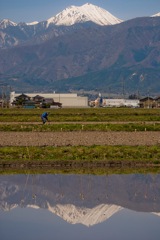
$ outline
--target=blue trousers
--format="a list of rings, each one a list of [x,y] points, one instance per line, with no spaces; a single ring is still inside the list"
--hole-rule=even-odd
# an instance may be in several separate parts
[[[47,119],[43,117],[41,117],[41,119],[43,123],[44,124],[45,124]]]

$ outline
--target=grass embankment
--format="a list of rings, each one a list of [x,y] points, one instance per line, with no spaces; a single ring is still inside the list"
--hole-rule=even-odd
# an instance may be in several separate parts
[[[142,168],[149,167],[160,166],[160,150],[159,146],[95,146],[88,147],[84,146],[51,147],[14,147],[0,147],[0,165],[3,169],[6,168],[16,169],[17,167],[20,169],[33,169],[44,168],[52,170],[55,169],[65,169],[65,171],[76,169],[76,171],[91,171],[91,169],[98,171],[101,169],[101,173],[107,167],[111,167],[115,166],[119,168],[136,167]],[[96,109],[91,108],[87,109],[50,109],[49,121],[58,122],[55,124],[40,125],[40,115],[45,110],[39,109],[34,109],[30,110],[22,109],[3,109],[0,114],[0,131],[19,131],[23,132],[30,131],[77,131],[81,130],[86,131],[160,131],[160,123],[153,123],[160,120],[160,111],[157,109],[123,109],[119,108],[111,109],[106,108]],[[10,124],[3,124],[3,122],[10,122]],[[69,122],[64,124],[61,122]],[[123,124],[117,122],[124,122]],[[34,124],[30,124],[31,121]],[[20,122],[24,124],[19,124]]]
[[[29,166],[36,165],[36,166],[41,165],[48,166],[52,165],[56,167],[62,166],[66,166],[74,167],[83,165],[90,166],[124,166],[160,166],[160,150],[159,146],[88,146],[90,147],[83,146],[49,147],[50,146],[40,147],[17,147],[1,147],[0,156],[0,166],[17,165],[25,165]]]

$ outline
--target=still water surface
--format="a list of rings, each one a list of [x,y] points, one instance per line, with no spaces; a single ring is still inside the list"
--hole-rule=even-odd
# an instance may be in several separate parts
[[[3,240],[45,240],[43,239],[52,240],[70,240],[74,239],[81,240],[117,240],[121,239],[126,240],[152,240],[160,240],[160,174],[146,174],[110,175],[97,176],[91,175],[45,175],[0,175],[0,239]]]

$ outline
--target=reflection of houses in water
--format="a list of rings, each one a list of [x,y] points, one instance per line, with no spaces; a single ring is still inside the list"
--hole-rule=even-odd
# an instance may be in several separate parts
[[[19,206],[24,207],[30,206],[34,207],[47,209],[61,217],[64,216],[66,221],[74,223],[80,222],[88,226],[100,222],[104,221],[123,208],[126,208],[138,211],[160,213],[160,175],[140,175],[133,174],[131,175],[106,175],[102,176],[86,175],[32,175],[26,175],[4,176],[0,176],[1,183],[0,187],[1,197],[1,209],[6,210]]]

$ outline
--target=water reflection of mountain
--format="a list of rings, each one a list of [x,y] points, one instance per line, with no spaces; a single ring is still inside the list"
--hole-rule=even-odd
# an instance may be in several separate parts
[[[135,174],[131,175],[108,175],[104,176],[82,175],[18,175],[0,176],[0,210],[8,210],[18,206],[24,207],[31,206],[49,209],[52,212],[67,219],[70,217],[70,221],[75,223],[82,221],[82,216],[86,216],[83,221],[87,221],[87,217],[94,219],[97,215],[97,221],[102,221],[106,219],[122,208],[126,208],[138,211],[160,213],[160,175],[150,175]],[[98,214],[100,215],[98,219]]]
[[[91,226],[102,222],[106,220],[116,213],[122,209],[120,206],[112,205],[102,204],[90,209],[91,208],[82,207],[78,207],[69,204],[65,205],[57,204],[59,205],[53,206],[55,207],[48,206],[49,211],[64,219],[66,221],[70,223],[75,224],[79,223],[83,224],[87,226]]]

